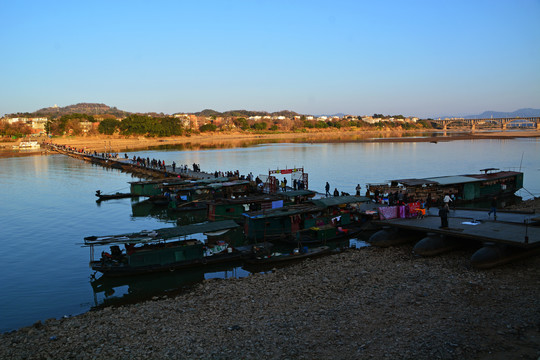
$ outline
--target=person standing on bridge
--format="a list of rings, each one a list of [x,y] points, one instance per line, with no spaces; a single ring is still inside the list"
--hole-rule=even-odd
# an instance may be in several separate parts
[[[325,187],[326,193],[326,197],[330,196],[330,186],[328,182],[327,181]]]
[[[442,208],[439,211],[439,215],[441,219],[441,224],[440,228],[448,228],[448,220],[449,208],[448,204],[444,204]]]
[[[497,198],[498,197],[494,196],[491,202],[491,208],[489,212],[488,211],[488,216],[491,216],[491,213],[494,213],[494,219],[496,222],[497,210]]]

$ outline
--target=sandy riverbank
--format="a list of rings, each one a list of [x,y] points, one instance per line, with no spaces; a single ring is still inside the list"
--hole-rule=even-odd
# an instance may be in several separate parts
[[[92,151],[103,151],[107,148],[113,151],[121,152],[157,146],[172,145],[185,145],[191,148],[199,148],[219,146],[232,147],[246,144],[273,141],[281,142],[292,141],[317,142],[328,141],[391,141],[395,142],[402,141],[446,141],[460,139],[489,138],[528,137],[540,137],[540,132],[533,131],[515,132],[510,135],[506,133],[481,133],[473,135],[460,134],[459,136],[449,136],[445,138],[436,137],[416,138],[406,137],[410,134],[421,134],[417,131],[408,132],[400,131],[393,132],[337,131],[293,133],[267,134],[224,133],[214,134],[204,134],[185,137],[152,138],[142,137],[133,138],[117,137],[98,137],[60,138],[54,139],[55,143],[77,147],[84,147]]]
[[[358,141],[381,142],[426,142],[474,139],[522,137],[540,137],[540,131],[529,130],[525,131],[490,132],[477,132],[473,134],[466,132],[453,132],[445,136],[443,132],[437,133],[437,136],[417,137],[427,133],[434,134],[433,130],[421,132],[417,130],[407,131],[349,131],[327,130],[321,131],[286,133],[253,134],[247,133],[206,133],[189,136],[158,138],[141,137],[107,136],[103,135],[98,136],[61,137],[51,139],[55,144],[68,145],[77,148],[84,148],[90,151],[106,152],[104,151],[125,152],[160,146],[184,146],[188,149],[194,149],[220,147],[233,147],[266,142],[337,142]],[[14,143],[10,142],[0,143],[0,149],[9,150]],[[16,152],[4,151],[5,157],[8,152],[12,155]]]
[[[412,244],[394,248],[362,248],[307,261],[271,273],[254,275],[245,278],[207,281],[180,295],[117,308],[108,308],[61,320],[52,320],[0,336],[0,359],[338,359],[537,359],[540,354],[540,256],[494,269],[481,271],[468,268],[468,260],[475,249],[467,249],[432,258],[419,258],[412,254]]]

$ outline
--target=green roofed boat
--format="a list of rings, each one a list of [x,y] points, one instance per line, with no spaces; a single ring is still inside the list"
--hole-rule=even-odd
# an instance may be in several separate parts
[[[523,187],[523,173],[514,171],[499,171],[495,168],[481,169],[479,174],[473,174],[420,178],[398,179],[390,180],[389,183],[377,184],[368,184],[368,192],[376,197],[380,196],[383,197],[387,194],[398,192],[402,192],[412,199],[417,200],[425,201],[429,198],[434,202],[440,201],[441,203],[446,194],[453,194],[456,198],[457,204],[472,203],[476,203],[488,200],[494,197],[503,198],[509,198],[515,195],[515,193]]]
[[[360,204],[370,202],[370,198],[358,196],[338,196],[313,200],[303,203],[272,209],[248,212],[244,213],[244,230],[247,238],[252,242],[271,241],[277,241],[292,244],[323,244],[327,242],[345,239],[356,235],[362,228],[363,222],[358,211]]]
[[[244,237],[241,227],[232,220],[221,221],[159,229],[151,231],[143,231],[135,233],[107,236],[92,236],[84,238],[85,246],[90,247],[90,267],[94,270],[109,276],[121,276],[162,271],[173,271],[178,269],[217,263],[241,260],[253,256],[252,247],[245,245]],[[109,247],[108,251],[102,251],[98,260],[94,259],[95,247]],[[205,235],[207,240],[203,241],[192,237],[197,234]]]

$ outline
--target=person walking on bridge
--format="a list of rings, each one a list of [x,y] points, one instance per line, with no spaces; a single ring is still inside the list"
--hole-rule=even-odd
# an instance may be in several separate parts
[[[494,213],[494,219],[496,222],[497,210],[497,198],[498,197],[494,196],[491,202],[491,208],[489,212],[488,211],[488,216],[491,216],[491,213]]]
[[[327,181],[325,187],[326,193],[326,197],[330,196],[330,186],[328,182]]]

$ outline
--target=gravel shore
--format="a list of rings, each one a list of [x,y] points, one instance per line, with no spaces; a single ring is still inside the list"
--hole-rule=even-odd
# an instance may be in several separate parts
[[[475,249],[467,249],[431,258],[414,257],[411,245],[383,249],[372,247],[346,251],[241,279],[209,280],[174,298],[161,298],[138,304],[89,312],[75,317],[38,323],[0,337],[0,359],[8,359],[537,359],[540,355],[540,257],[535,257],[494,269],[480,271],[469,268],[468,261]]]

